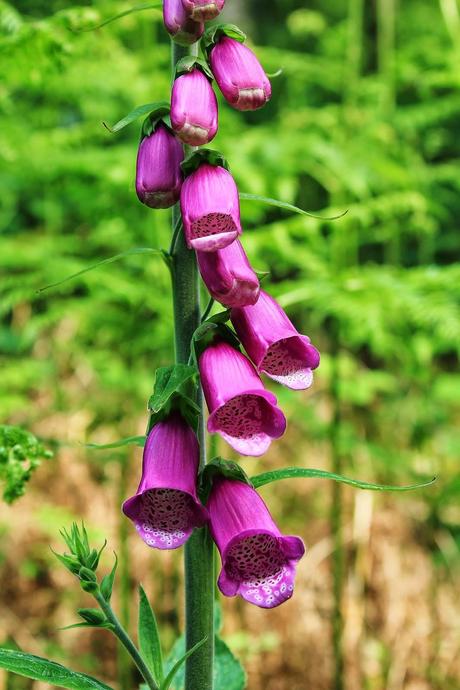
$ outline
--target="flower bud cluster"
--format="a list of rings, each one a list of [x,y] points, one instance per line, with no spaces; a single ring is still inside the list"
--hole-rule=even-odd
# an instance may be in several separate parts
[[[223,159],[204,149],[183,161],[182,144],[204,146],[215,137],[218,127],[218,105],[212,86],[213,77],[226,101],[239,111],[260,109],[271,97],[271,85],[255,54],[241,41],[245,39],[238,28],[220,25],[205,32],[202,40],[207,62],[192,59],[179,62],[171,92],[170,127],[160,118],[141,142],[138,154],[136,188],[139,199],[152,208],[165,208],[180,200],[184,237],[188,248],[195,251],[200,274],[212,298],[228,308],[236,338],[227,340],[222,330],[198,356],[200,380],[209,412],[207,432],[217,433],[241,456],[259,456],[265,453],[274,439],[282,437],[287,422],[274,394],[265,388],[261,374],[296,391],[312,385],[313,371],[319,364],[319,354],[306,335],[299,333],[279,304],[261,286],[241,243],[242,230],[238,188]],[[198,492],[199,445],[195,434],[178,410],[172,410],[150,430],[144,449],[142,477],[137,492],[122,505],[146,545],[160,549],[175,549],[184,543],[195,528],[208,524],[223,561],[218,583],[223,595],[238,595],[263,608],[275,607],[292,596],[296,564],[306,550],[300,537],[282,535],[262,499],[251,485],[237,477],[216,475],[204,507]],[[184,45],[195,41],[204,33],[204,22],[215,17],[223,8],[224,0],[164,0],[164,22],[172,39]],[[238,339],[246,354],[237,347]]]

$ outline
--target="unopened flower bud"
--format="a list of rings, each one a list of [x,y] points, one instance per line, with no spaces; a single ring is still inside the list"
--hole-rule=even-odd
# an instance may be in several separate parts
[[[197,21],[208,21],[215,18],[222,10],[226,0],[182,0],[183,7],[188,15],[193,19]]]
[[[191,72],[186,72],[175,79],[172,90],[171,101],[171,110],[170,114],[172,127],[179,138],[185,143],[191,146],[200,146],[211,141],[216,134],[218,125],[217,120],[218,109],[216,96],[209,80],[200,69],[194,68]]]
[[[196,21],[189,16],[186,11],[181,0],[163,0],[163,14],[164,24],[166,29],[176,43],[186,46],[194,43],[202,36],[204,29],[204,25],[202,21]]]
[[[139,146],[136,170],[136,190],[139,200],[151,208],[167,208],[173,205],[179,199],[183,176],[180,165],[184,157],[182,145],[163,123],[159,123],[152,134],[143,138]]]
[[[223,35],[210,51],[210,64],[217,83],[224,97],[230,105],[239,110],[254,110],[263,106],[271,98],[271,84],[257,58],[251,50],[240,42],[227,36]]]

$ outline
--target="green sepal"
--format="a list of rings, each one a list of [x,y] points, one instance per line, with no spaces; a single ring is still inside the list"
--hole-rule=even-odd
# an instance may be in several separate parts
[[[187,56],[179,60],[175,68],[175,78],[176,78],[183,74],[191,72],[195,68],[199,69],[212,81],[214,78],[213,74],[207,62],[204,60],[196,56]]]
[[[78,574],[79,578],[84,582],[93,582],[97,583],[97,577],[95,573],[91,569],[84,566],[82,566],[79,571]]]
[[[164,125],[169,129],[171,128],[170,117],[169,119],[170,105],[163,105],[150,112],[143,122],[141,129],[140,139],[150,136],[156,130],[160,123]]]
[[[218,24],[208,28],[204,33],[200,43],[207,55],[210,52],[216,43],[220,40],[223,35],[242,43],[246,40],[246,34],[234,24]]]
[[[230,310],[226,310],[214,315],[205,321],[197,328],[192,337],[191,351],[191,355],[196,365],[204,350],[217,338],[224,340],[239,351],[240,343],[235,333],[226,324],[230,317]]]
[[[101,610],[94,608],[81,608],[77,610],[77,614],[87,623],[94,627],[98,627],[106,623],[107,620],[104,614]]]
[[[64,566],[67,569],[74,575],[78,575],[81,566],[79,560],[75,556],[63,555],[59,554],[50,547],[53,554]]]
[[[100,586],[100,591],[104,599],[108,602],[110,601],[112,594],[113,587],[118,561],[117,555],[114,551],[115,561],[111,572],[103,577]]]
[[[86,592],[89,593],[93,594],[97,592],[99,588],[97,582],[88,581],[84,581],[82,580],[80,584],[82,589]]]
[[[199,374],[196,367],[183,364],[177,364],[157,369],[153,394],[148,401],[148,408],[151,413],[147,433],[148,434],[155,424],[165,419],[173,410],[177,410],[191,427],[197,430],[200,409],[187,393],[188,384]]]
[[[220,476],[245,483],[252,487],[253,486],[248,476],[237,462],[224,459],[220,457],[215,457],[206,465],[201,474],[200,493],[201,500],[205,503],[209,496],[214,479]]]
[[[203,148],[195,151],[181,163],[181,168],[185,176],[186,177],[196,171],[201,164],[206,163],[215,166],[219,166],[229,170],[229,166],[227,161],[221,153],[215,150]]]
[[[161,108],[168,108],[169,112],[169,104],[165,101],[158,102],[154,102],[142,105],[137,107],[112,126],[108,125],[105,121],[103,124],[106,129],[112,133],[116,133],[143,115],[154,112]]]

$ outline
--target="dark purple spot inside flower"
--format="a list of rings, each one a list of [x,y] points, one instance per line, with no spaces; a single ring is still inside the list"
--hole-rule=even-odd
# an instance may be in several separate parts
[[[276,380],[285,385],[295,388],[306,388],[311,385],[313,377],[311,369],[305,355],[299,347],[294,343],[292,338],[287,338],[278,341],[270,346],[259,368]]]
[[[222,213],[211,213],[201,217],[192,223],[191,234],[193,239],[229,232],[237,232],[237,227],[231,215]]]
[[[166,549],[175,548],[184,543],[195,523],[194,503],[192,497],[184,492],[172,489],[159,488],[146,491],[142,496],[142,504],[137,521],[136,528],[142,538],[149,546]]]
[[[294,573],[294,568],[287,563],[280,542],[275,536],[268,534],[259,534],[243,537],[232,545],[226,554],[225,565],[227,576],[240,583],[239,593],[249,601],[263,607],[270,608],[278,605],[290,597],[293,591]]]

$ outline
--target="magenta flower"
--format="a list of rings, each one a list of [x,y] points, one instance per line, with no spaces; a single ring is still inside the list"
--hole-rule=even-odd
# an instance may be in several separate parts
[[[173,130],[182,141],[191,146],[199,146],[210,142],[216,134],[218,125],[217,120],[217,100],[209,80],[200,69],[195,68],[190,72],[186,72],[175,79],[172,90],[171,103],[171,122]]]
[[[258,277],[252,268],[248,260],[240,241],[236,240],[225,248],[212,252],[196,252],[199,269],[203,280],[212,297],[227,307],[240,307],[253,304],[257,301],[260,289]]]
[[[163,0],[163,14],[164,24],[166,29],[176,43],[186,46],[194,43],[202,36],[204,29],[204,23],[201,21],[196,21],[189,16],[185,10],[181,0]]]
[[[203,251],[214,251],[226,247],[241,234],[241,228],[238,190],[231,174],[223,167],[202,163],[195,171],[188,176],[182,186],[180,200],[185,236],[188,247]]]
[[[136,170],[136,190],[139,200],[151,208],[168,208],[178,201],[182,184],[183,177],[180,165],[184,157],[182,145],[164,124],[159,124],[153,133],[143,138],[139,146]]]
[[[213,19],[221,12],[225,4],[225,0],[182,0],[183,6],[187,14],[195,20],[206,21]]]
[[[148,436],[144,449],[142,477],[136,494],[125,501],[122,508],[124,513],[133,521],[140,536],[147,545],[161,549],[174,549],[182,545],[189,537],[195,527],[202,526],[208,519],[208,512],[197,499],[196,485],[199,457],[199,447],[195,434],[178,413],[172,413],[167,419],[155,425]]]
[[[255,54],[246,46],[236,40],[224,35],[212,48],[210,54],[210,64],[217,83],[224,97],[230,105],[239,110],[254,110],[263,106],[271,98],[271,85]]]
[[[313,376],[312,370],[318,367],[320,360],[320,355],[307,336],[299,334],[284,311],[274,299],[261,289],[258,301],[252,306],[237,307],[232,309],[231,319],[237,333],[246,351],[256,366],[259,372],[263,372],[276,381],[296,390],[308,388],[312,384]]]
[[[271,516],[263,500],[253,488],[244,482],[219,477],[214,482],[207,506],[209,511],[211,533],[221,555],[222,569],[218,579],[218,587],[225,596],[239,595],[249,602],[264,608],[274,608],[291,597],[293,593],[296,565],[305,552],[305,547],[301,539],[295,536],[283,536]]]
[[[207,425],[208,433],[219,433],[235,451],[243,455],[260,456],[268,449],[272,440],[283,435],[286,427],[286,420],[282,412],[276,405],[276,397],[265,389],[253,366],[245,356],[225,341],[218,340],[206,348],[199,358],[199,366],[202,386],[210,414]]]

